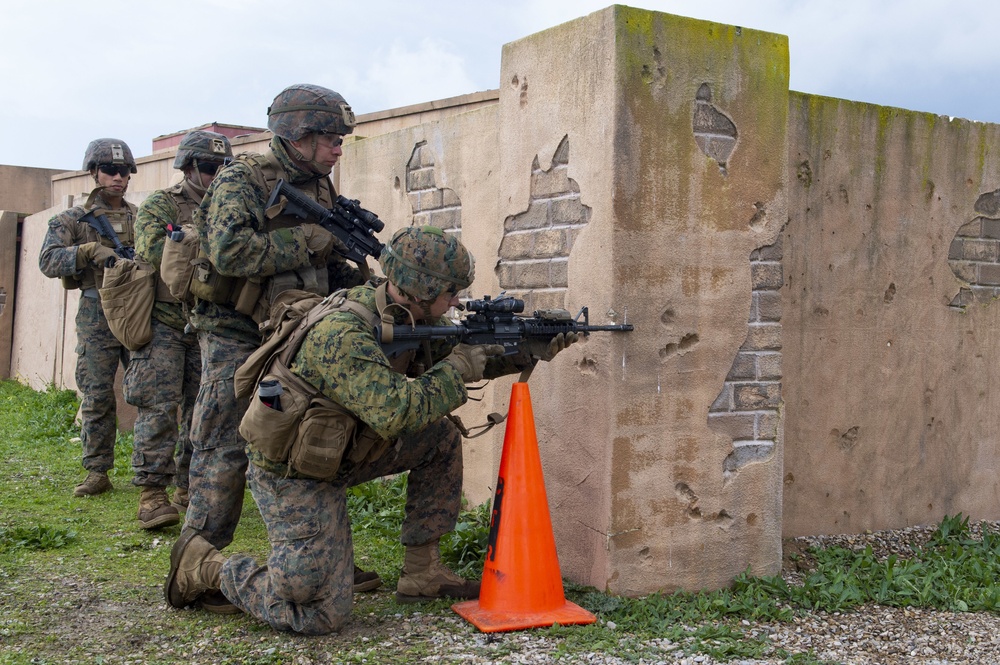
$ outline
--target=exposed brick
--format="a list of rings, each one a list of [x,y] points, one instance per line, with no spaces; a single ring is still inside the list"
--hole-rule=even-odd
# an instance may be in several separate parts
[[[550,282],[551,286],[556,287],[568,287],[568,261],[564,260],[553,260],[551,263]]]
[[[531,234],[533,241],[532,252],[533,258],[549,258],[557,256],[568,256],[568,251],[566,244],[566,235],[564,230],[543,229],[536,231]]]
[[[461,227],[461,208],[451,208],[451,209],[433,210],[430,213],[430,221],[431,225],[444,229],[456,229]]]
[[[973,293],[970,289],[962,288],[949,304],[950,307],[962,308],[967,307],[973,304],[975,300]]]
[[[762,291],[754,294],[757,302],[757,310],[758,320],[764,322],[776,322],[781,320],[782,306],[781,295],[779,291]]]
[[[555,289],[551,290],[535,291],[530,292],[531,296],[531,302],[526,301],[525,308],[525,312],[532,312],[543,309],[565,308],[565,299],[566,291],[563,289]]]
[[[981,218],[976,218],[976,219],[960,227],[956,233],[956,236],[961,237],[967,237],[976,238],[981,237],[982,229]]]
[[[756,414],[757,423],[755,439],[775,441],[778,437],[778,428],[780,424],[780,417],[776,410]]]
[[[982,221],[982,237],[992,239],[1000,239],[1000,220],[985,218]]]
[[[530,258],[532,253],[533,239],[533,233],[507,233],[504,237],[501,243],[499,251],[499,258],[502,260],[513,260]]]
[[[546,202],[538,202],[532,201],[529,205],[528,210],[523,213],[509,217],[505,221],[505,231],[526,230],[542,228],[549,226],[548,206]]]
[[[420,192],[411,192],[407,194],[411,209],[415,213],[421,211],[420,198]]]
[[[780,263],[770,262],[751,263],[751,282],[753,290],[775,290],[781,288],[783,281],[782,267]]]
[[[451,188],[445,188],[441,190],[443,199],[442,201],[442,205],[447,207],[460,205],[461,201],[457,194]]]
[[[774,444],[769,442],[762,442],[762,441],[744,445],[736,445],[734,442],[734,449],[725,459],[723,465],[723,469],[725,473],[732,473],[752,463],[769,461],[773,457]]]
[[[950,242],[948,257],[949,260],[964,260],[964,239],[957,237]]]
[[[741,349],[751,351],[781,350],[781,326],[778,324],[752,324],[748,326],[748,333],[747,338]]]
[[[571,188],[565,167],[556,166],[548,171],[537,171],[531,174],[531,196],[535,199],[541,199],[571,193]]]
[[[996,261],[1000,255],[1000,244],[994,240],[973,240],[968,239],[964,240],[963,255],[964,260],[985,261]]]
[[[984,264],[979,266],[979,277],[977,281],[979,284],[986,285],[1000,285],[1000,265],[994,264]]]
[[[783,257],[783,237],[779,236],[776,242],[771,245],[759,248],[751,254],[751,260],[770,261],[781,261]]]
[[[754,353],[738,352],[727,376],[728,381],[755,379],[757,378],[756,365],[756,356]]]
[[[553,157],[553,164],[559,164],[564,165],[569,163],[569,143],[568,136],[563,138],[556,150]]]
[[[442,190],[438,189],[434,189],[430,190],[426,190],[419,193],[421,210],[429,210],[443,207],[442,206]]]
[[[521,262],[509,264],[501,264],[501,268],[509,268],[507,283],[512,287],[522,289],[543,288],[551,286],[550,279],[550,261],[539,261],[537,262]]]
[[[587,218],[585,215],[585,208],[578,197],[551,200],[551,220],[552,224],[571,224],[585,222]]]
[[[722,390],[709,409],[710,413],[715,412],[727,412],[733,410],[733,383],[725,382]]]
[[[495,270],[500,288],[505,290],[520,288],[520,284],[515,284],[514,280],[516,276],[515,269],[516,263],[500,261],[496,266]]]
[[[425,213],[417,213],[413,215],[412,220],[412,226],[424,226],[430,224],[429,217],[429,213],[423,212]]]
[[[734,410],[739,411],[777,408],[780,403],[781,394],[780,383],[750,383],[746,384],[733,384]]]
[[[961,261],[950,261],[950,266],[954,273],[961,279],[967,282],[973,283],[977,281],[978,277],[978,268],[979,264],[973,262]]]
[[[758,373],[756,378],[763,380],[780,380],[782,377],[782,354],[774,352],[762,353],[757,356],[757,369]]]
[[[435,187],[434,169],[422,169],[418,170],[410,170],[407,174],[407,192],[431,189]]]
[[[709,413],[708,420],[709,427],[714,431],[725,435],[734,440],[741,439],[753,439],[755,435],[755,423],[756,419],[754,414],[722,412]]]

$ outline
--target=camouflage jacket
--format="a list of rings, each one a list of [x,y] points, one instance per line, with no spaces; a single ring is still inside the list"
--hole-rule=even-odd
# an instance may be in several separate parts
[[[432,366],[421,373],[412,369],[405,374],[393,370],[370,325],[349,312],[334,312],[317,323],[306,336],[289,369],[331,399],[344,406],[385,439],[391,440],[418,432],[466,402],[468,394],[459,372],[449,363],[441,362],[454,348],[448,342],[437,340],[430,344]],[[484,378],[493,378],[519,371],[532,361],[519,357],[503,357],[489,359]],[[375,287],[367,285],[349,289],[348,297],[376,313]],[[392,308],[400,313],[394,316],[398,324],[408,320],[400,308]],[[442,318],[437,324],[451,324],[449,320]],[[418,353],[416,358],[419,363],[423,354]]]
[[[191,212],[201,200],[202,196],[197,193],[189,181],[185,179],[182,183],[168,189],[154,192],[139,206],[135,228],[135,246],[137,257],[151,264],[159,273],[168,226],[170,224],[178,225],[191,223]],[[163,323],[177,330],[184,330],[187,321],[180,303],[157,300],[154,304],[153,317]]]
[[[133,229],[137,207],[123,199],[123,207],[114,211],[99,193],[91,192],[92,204],[72,207],[52,217],[48,223],[48,229],[40,251],[39,266],[42,273],[49,278],[69,278],[77,280],[81,289],[100,288],[103,281],[103,268],[91,265],[77,271],[77,246],[98,240],[107,247],[114,247],[112,242],[99,236],[89,224],[79,221],[88,211],[95,210],[105,214],[124,245],[132,247]]]
[[[219,274],[236,277],[266,277],[311,265],[303,229],[299,226],[267,230],[265,207],[270,192],[260,185],[261,177],[246,160],[238,159],[218,174],[194,215],[194,222],[204,251]],[[198,300],[192,309],[191,322],[196,328],[248,343],[259,344],[261,340],[257,325],[251,317],[237,312],[233,307]],[[289,156],[279,138],[273,137],[268,151],[285,171],[291,184],[308,192],[323,178],[296,165]],[[330,267],[330,288],[335,289],[363,282],[357,269],[348,265],[337,255]]]

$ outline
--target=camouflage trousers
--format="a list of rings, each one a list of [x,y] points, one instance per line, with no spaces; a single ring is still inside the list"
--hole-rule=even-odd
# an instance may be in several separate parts
[[[344,470],[333,482],[286,478],[252,465],[248,473],[251,490],[266,526],[272,550],[264,567],[246,555],[232,555],[222,567],[221,591],[234,605],[277,629],[321,636],[338,630],[349,620],[353,598],[353,550],[351,528],[347,512],[347,488],[372,479],[409,470],[405,515],[401,531],[402,545],[418,545],[433,541],[454,529],[460,507],[462,480],[462,437],[451,422],[443,418],[416,434],[403,438],[379,460]]]
[[[126,368],[129,361],[129,352],[109,330],[99,299],[81,296],[75,321],[78,341],[76,350],[78,355],[75,371],[75,380],[82,395],[81,410],[82,427],[81,434],[83,452],[82,465],[88,471],[106,472],[114,468],[114,449],[116,437],[116,398],[114,385],[119,363]]]
[[[134,439],[132,460],[133,484],[139,486],[164,487],[173,484],[179,488],[188,488],[188,472],[192,451],[189,435],[192,414],[200,383],[201,367],[200,352],[197,339],[193,333],[185,334],[153,318],[152,323],[153,338],[148,344],[131,353],[130,362],[123,381],[123,393],[126,401],[137,407],[138,412],[134,427]]]
[[[194,407],[190,436],[193,449],[189,474],[189,505],[186,513],[185,528],[196,530],[216,548],[222,549],[231,543],[243,507],[248,461],[243,438],[238,433],[239,424],[249,404],[249,399],[236,399],[234,385],[234,373],[257,347],[250,344],[202,331],[198,333],[202,365],[200,386]]]

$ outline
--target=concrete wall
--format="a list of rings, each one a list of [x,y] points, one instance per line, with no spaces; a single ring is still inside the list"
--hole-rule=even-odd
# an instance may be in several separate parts
[[[0,210],[31,214],[50,207],[53,203],[50,183],[51,179],[63,172],[56,169],[49,169],[0,165]]]
[[[1000,279],[997,200],[1000,186],[1000,126],[808,95],[792,93],[789,118],[790,204],[784,239],[785,284],[781,291],[784,314],[785,410],[784,531],[786,535],[855,532],[937,522],[946,514],[964,513],[975,518],[996,519],[1000,452],[996,361],[1000,309],[994,301]]]

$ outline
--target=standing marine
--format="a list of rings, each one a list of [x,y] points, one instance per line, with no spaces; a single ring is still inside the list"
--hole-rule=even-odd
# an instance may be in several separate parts
[[[139,206],[135,228],[135,255],[156,269],[156,295],[152,315],[152,341],[132,353],[123,382],[125,401],[137,407],[132,460],[133,483],[141,488],[137,519],[140,527],[149,530],[177,524],[180,520],[179,512],[188,506],[188,472],[191,456],[189,433],[192,414],[200,383],[201,359],[197,336],[189,327],[184,304],[170,292],[161,275],[161,263],[168,234],[191,228],[193,215],[218,171],[232,160],[232,149],[228,137],[211,131],[195,130],[186,134],[179,143],[173,167],[183,172],[183,181],[169,188],[154,192]],[[172,502],[165,490],[170,484],[176,487]]]
[[[88,213],[105,216],[123,246],[133,247],[136,207],[124,199],[131,175],[138,171],[128,144],[118,139],[102,138],[91,141],[85,152],[83,169],[89,171],[96,185],[83,205],[71,207],[50,219],[39,257],[40,272],[51,278],[60,278],[65,289],[79,289],[81,294],[76,318],[77,344],[76,384],[82,394],[81,417],[82,464],[88,475],[73,491],[76,496],[98,495],[114,488],[107,473],[113,468],[117,418],[114,384],[119,363],[127,368],[130,353],[109,329],[97,290],[103,286],[104,267],[116,259],[113,241],[99,235],[85,219]]]
[[[189,319],[197,331],[202,357],[202,374],[190,434],[193,450],[189,475],[189,501],[183,531],[194,531],[220,550],[231,543],[242,510],[248,462],[245,444],[237,429],[249,400],[235,398],[234,372],[262,342],[258,325],[268,317],[272,300],[284,290],[297,289],[324,295],[333,290],[363,283],[362,274],[334,252],[335,236],[321,227],[284,213],[280,206],[267,207],[268,196],[278,180],[286,181],[326,208],[332,207],[337,195],[329,176],[342,154],[342,138],[353,131],[356,118],[342,95],[317,85],[291,85],[276,96],[268,110],[268,127],[274,135],[265,154],[240,155],[214,179],[193,218],[205,259],[191,283],[195,299]],[[231,611],[228,601],[220,595],[202,597],[201,606],[211,611]],[[359,589],[378,587],[381,582],[376,574],[359,572]]]

